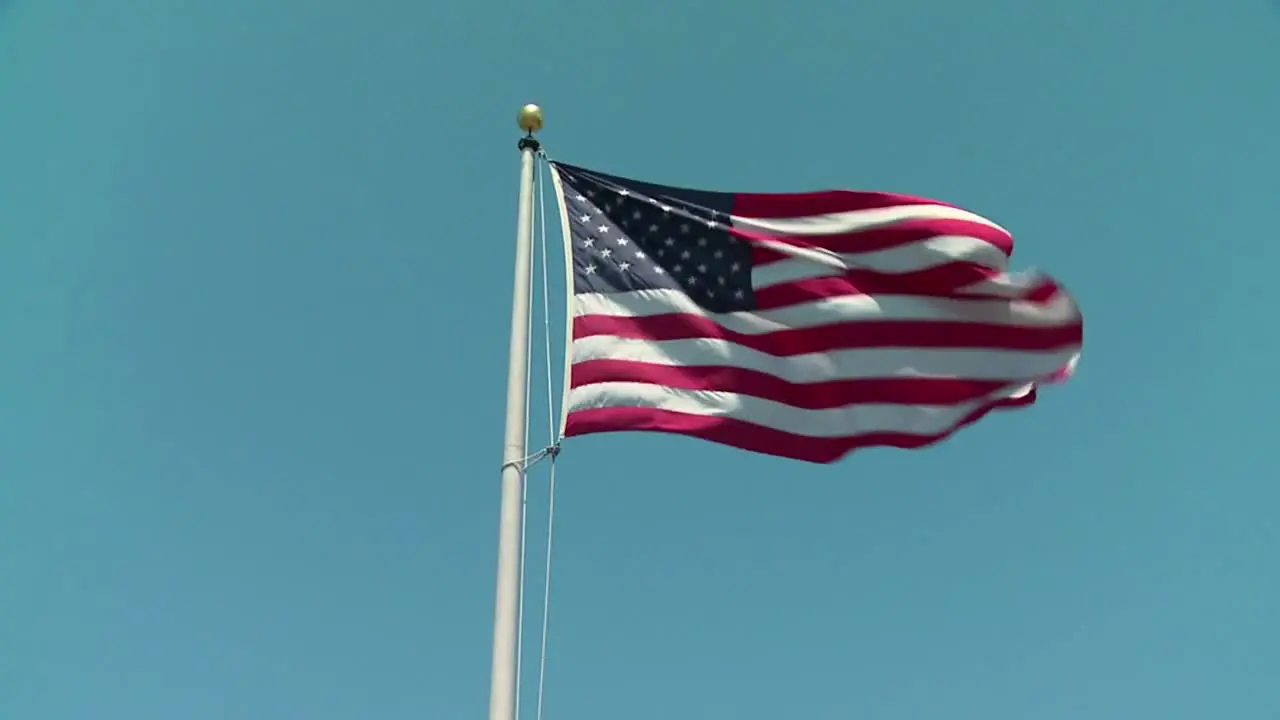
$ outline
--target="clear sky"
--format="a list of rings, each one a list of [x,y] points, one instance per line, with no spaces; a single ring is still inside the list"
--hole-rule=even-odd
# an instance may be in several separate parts
[[[869,450],[827,468],[773,459],[681,438],[619,434],[567,442],[560,466],[545,720],[1083,720],[1246,720],[1280,715],[1280,536],[1274,370],[1280,335],[1264,298],[1279,257],[1274,227],[1280,156],[1280,8],[1268,0],[997,1],[597,2],[0,0],[0,719],[24,720],[455,720],[487,714],[502,423],[518,160],[514,111],[529,100],[547,108],[546,150],[568,162],[658,182],[730,190],[878,189],[939,197],[990,215],[1018,237],[1015,267],[1046,269],[1077,293],[1087,320],[1080,373],[1029,411],[993,417],[928,451]],[[540,612],[545,466],[531,482],[531,614]]]

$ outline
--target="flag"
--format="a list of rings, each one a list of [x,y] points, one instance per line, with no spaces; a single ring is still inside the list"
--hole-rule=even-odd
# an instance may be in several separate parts
[[[920,448],[937,442],[995,409],[1033,404],[1037,385],[1067,378],[1082,351],[1083,318],[1073,298],[1051,278],[1040,274],[1010,275],[1007,265],[1014,246],[1010,233],[986,218],[938,201],[895,194],[841,190],[790,194],[725,193],[661,186],[555,162],[551,166],[572,268],[572,322],[564,436],[617,431],[655,431],[691,436],[755,452],[820,463],[834,462],[854,449],[877,446]]]

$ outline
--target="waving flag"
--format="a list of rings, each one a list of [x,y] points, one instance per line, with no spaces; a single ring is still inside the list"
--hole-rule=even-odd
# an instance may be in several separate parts
[[[1037,384],[1067,378],[1081,353],[1084,320],[1073,298],[1048,276],[1008,274],[1013,239],[1005,229],[976,214],[933,200],[875,192],[833,191],[790,194],[734,194],[665,187],[553,162],[552,167],[573,268],[573,319],[565,436],[617,431],[658,431],[692,436],[752,451],[820,463],[833,462],[854,449],[873,446],[917,448],[937,442],[996,408],[1031,405]]]

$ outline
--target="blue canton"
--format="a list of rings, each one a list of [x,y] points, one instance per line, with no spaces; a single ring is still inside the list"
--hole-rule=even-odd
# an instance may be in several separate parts
[[[589,175],[556,163],[554,167],[561,179],[571,239],[575,293],[611,293],[658,289],[678,289],[709,312],[733,312],[753,309],[754,301],[751,284],[751,251],[749,245],[729,233],[730,219],[727,213],[690,201],[687,191]],[[708,198],[729,198],[701,192]]]

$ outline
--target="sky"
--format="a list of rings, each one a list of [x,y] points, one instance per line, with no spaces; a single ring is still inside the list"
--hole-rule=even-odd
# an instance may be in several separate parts
[[[998,1],[542,2],[0,0],[0,718],[7,720],[446,720],[487,716],[501,454],[518,172],[516,110],[527,101],[546,108],[545,150],[557,160],[660,183],[746,192],[859,187],[937,197],[986,214],[1016,234],[1015,268],[1047,270],[1079,298],[1087,323],[1079,373],[1027,411],[993,416],[926,451],[868,450],[828,467],[785,461],[673,436],[618,434],[568,440],[558,465],[544,720],[850,720],[1271,720],[1280,716],[1280,492],[1272,458],[1277,390],[1265,379],[1280,342],[1264,297],[1280,254],[1271,222],[1280,168],[1280,7],[1269,0]],[[533,720],[548,483],[545,463],[530,474],[528,614],[521,720]],[[558,224],[551,213],[552,361],[558,378],[563,340]],[[535,383],[531,450],[549,442],[547,386]],[[536,333],[535,380],[547,373],[542,331]]]

